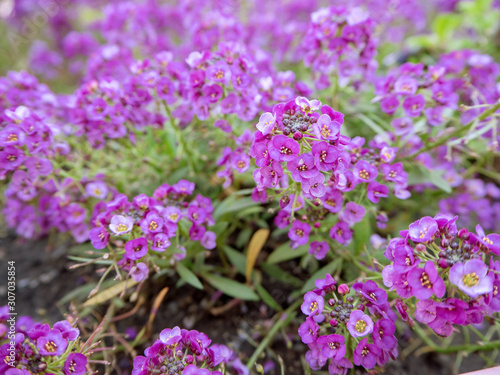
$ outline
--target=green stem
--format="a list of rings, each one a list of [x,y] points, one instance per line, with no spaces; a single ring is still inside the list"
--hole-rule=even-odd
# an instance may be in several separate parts
[[[296,315],[295,310],[304,302],[300,299],[296,301],[289,307],[286,310],[279,314],[276,322],[264,339],[257,348],[252,355],[247,364],[247,369],[252,370],[257,360],[260,355],[270,343],[276,333],[283,327],[289,324]],[[285,315],[286,319],[282,319]]]
[[[450,133],[446,136],[437,141],[430,144],[411,155],[408,156],[402,159],[405,160],[409,160],[413,159],[418,155],[422,153],[426,152],[442,145],[449,141],[452,138],[459,136],[464,132],[467,132],[477,121],[481,121],[492,115],[494,113],[500,108],[500,103],[491,107],[469,123],[463,127],[459,127]]]
[[[487,342],[483,342],[479,344],[474,345],[466,344],[450,346],[440,346],[432,341],[430,337],[416,324],[413,328],[414,330],[421,339],[436,352],[441,353],[448,353],[465,352],[470,353],[478,351],[487,351],[500,348],[500,340],[493,341]]]

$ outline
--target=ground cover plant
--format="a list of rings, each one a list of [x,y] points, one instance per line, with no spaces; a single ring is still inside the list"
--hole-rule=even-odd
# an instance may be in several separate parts
[[[4,259],[0,314],[0,372],[8,375],[159,374],[412,374],[424,370],[432,374],[458,373],[500,365],[500,2],[495,0],[267,1],[215,0],[45,1],[4,1],[0,6],[2,56],[0,60],[0,182],[2,210],[0,257]]]

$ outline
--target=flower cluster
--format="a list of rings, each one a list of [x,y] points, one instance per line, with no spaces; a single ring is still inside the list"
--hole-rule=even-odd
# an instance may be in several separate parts
[[[225,168],[216,173],[219,178],[225,177],[224,188],[229,187],[233,181],[234,172],[243,173],[249,169],[250,165],[249,149],[254,139],[253,133],[248,129],[246,129],[241,136],[235,138],[235,142],[237,146],[234,150],[228,146],[222,151],[222,155],[217,162],[217,166],[222,166]],[[214,125],[219,126],[224,130],[224,126],[228,126],[227,121],[222,119],[217,121]]]
[[[358,84],[365,80],[371,80],[378,65],[375,59],[377,42],[373,35],[375,23],[369,16],[369,14],[360,7],[331,6],[327,8],[322,8],[311,14],[311,20],[307,32],[302,41],[302,47],[305,53],[304,62],[306,66],[310,67],[316,76],[316,87],[321,90],[331,85],[330,78],[333,76],[338,77],[338,83],[342,88],[350,82],[357,81]]]
[[[393,163],[398,149],[391,147],[383,140],[374,140],[365,148],[365,139],[360,137],[350,139],[339,132],[344,119],[342,114],[316,100],[309,100],[303,97],[299,97],[294,100],[276,105],[271,113],[264,113],[260,118],[250,152],[258,168],[253,173],[259,194],[253,194],[258,200],[265,195],[265,191],[276,191],[281,209],[275,219],[275,224],[282,229],[292,223],[289,236],[294,246],[307,244],[312,229],[311,224],[318,230],[321,226],[321,222],[329,214],[339,214],[339,220],[330,230],[330,237],[343,244],[348,244],[352,235],[350,226],[362,220],[366,212],[365,207],[353,201],[345,202],[345,194],[354,190],[358,185],[371,203],[378,203],[380,199],[389,196],[390,188],[379,181],[393,184],[396,197],[406,199],[410,194],[407,190],[407,174],[404,170],[402,163]],[[295,214],[303,212],[299,219],[295,222]]]
[[[182,260],[185,256],[188,241],[199,241],[202,247],[206,249],[213,249],[216,245],[216,236],[214,232],[207,230],[207,226],[214,225],[214,220],[212,216],[213,207],[210,199],[198,194],[194,199],[190,196],[194,193],[195,184],[184,179],[173,185],[163,184],[155,190],[152,197],[141,194],[133,198],[131,203],[124,194],[117,195],[115,199],[109,202],[101,202],[95,206],[92,221],[95,226],[90,232],[90,239],[95,249],[104,249],[109,243],[124,244],[118,253],[113,252],[118,258],[114,260],[136,281],[142,281],[148,276],[149,272],[148,262],[151,267],[159,256]],[[175,243],[173,247],[171,240]]]
[[[230,367],[237,373],[243,375],[249,375],[248,370],[227,346],[216,344],[211,344],[212,340],[204,333],[193,330],[187,330],[176,327],[164,329],[161,333],[158,340],[144,351],[145,356],[139,356],[135,357],[132,375],[145,375],[153,373],[157,373],[177,375],[206,375],[211,374],[222,375],[226,367]]]
[[[473,227],[473,223],[480,222],[485,230],[500,232],[500,188],[492,182],[485,183],[483,180],[478,178],[468,179],[463,182],[459,175],[454,181],[458,181],[460,185],[452,196],[442,199],[439,203],[439,211],[448,214],[458,215],[460,219],[460,225],[467,227]],[[453,172],[453,177],[457,174]]]
[[[6,109],[0,118],[0,175],[3,180],[10,176],[8,185],[4,192],[7,199],[3,212],[8,226],[16,229],[17,233],[26,238],[33,238],[45,235],[54,228],[61,232],[70,232],[79,243],[88,240],[88,222],[85,222],[89,203],[92,204],[92,199],[104,199],[110,190],[103,181],[103,175],[92,178],[76,179],[65,174],[59,167],[58,160],[68,158],[72,148],[63,138],[64,134],[60,126],[50,120],[58,114],[56,97],[38,84],[34,77],[22,73],[9,75],[12,84],[27,103],[34,106],[29,108],[21,104],[14,109]],[[33,91],[38,95],[45,96],[51,105],[35,104],[31,95],[35,95]]]
[[[430,327],[440,336],[450,336],[453,330],[453,324],[460,325],[477,324],[483,322],[483,317],[499,311],[500,307],[500,296],[498,292],[500,281],[498,273],[500,262],[490,259],[489,267],[485,262],[490,254],[500,255],[500,235],[494,234],[486,235],[481,226],[476,226],[476,233],[471,233],[465,228],[458,230],[456,224],[458,216],[439,214],[434,217],[424,217],[410,225],[409,229],[401,232],[401,237],[395,238],[389,242],[385,255],[392,263],[384,268],[383,273],[384,284],[411,304],[413,296],[416,301],[414,313],[416,320]]]
[[[381,110],[391,115],[398,115],[392,122],[395,135],[404,135],[415,131],[413,121],[424,114],[427,122],[431,127],[443,124],[447,119],[452,111],[457,109],[459,105],[475,106],[475,108],[462,112],[462,122],[467,123],[479,115],[485,108],[479,105],[495,103],[500,97],[500,92],[496,84],[500,71],[499,65],[495,63],[492,57],[470,50],[461,50],[442,55],[435,65],[426,66],[422,63],[405,63],[386,76],[377,80],[375,86],[376,100],[380,100]],[[398,109],[402,103],[402,113],[398,114]]]
[[[301,310],[307,316],[306,321],[299,327],[299,334],[303,342],[308,345],[310,350],[306,354],[306,360],[312,369],[319,370],[329,361],[328,371],[332,375],[342,375],[355,365],[362,366],[366,369],[372,369],[377,365],[382,366],[398,355],[395,323],[396,315],[391,309],[386,292],[373,281],[354,283],[352,293],[346,284],[339,285],[337,290],[336,281],[328,273],[325,279],[318,279],[315,283],[317,289],[305,294]]]
[[[0,363],[0,372],[10,375],[48,374],[53,373],[69,375],[84,375],[87,371],[87,353],[82,353],[80,342],[80,331],[66,320],[60,321],[53,325],[37,323],[27,316],[19,317],[15,327],[8,324],[10,318],[8,305],[0,308],[0,354],[3,359]],[[8,328],[9,326],[15,328],[15,332]]]

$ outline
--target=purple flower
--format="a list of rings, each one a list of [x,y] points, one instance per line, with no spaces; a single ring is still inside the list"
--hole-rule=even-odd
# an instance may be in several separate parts
[[[488,266],[481,260],[476,258],[468,261],[465,263],[456,263],[450,268],[449,277],[450,282],[455,285],[463,292],[472,298],[476,298],[483,294],[489,294],[493,289],[493,275],[488,273]]]
[[[287,163],[287,169],[292,172],[292,179],[297,182],[304,182],[308,179],[312,178],[318,175],[319,171],[315,164],[315,159],[313,155],[309,153],[304,153],[295,158]]]
[[[181,211],[178,207],[168,206],[162,211],[162,215],[166,222],[174,223],[175,224],[181,219],[182,215]]]
[[[155,233],[157,233],[161,231],[163,227],[163,219],[155,212],[149,212],[146,216],[141,222],[140,225],[141,229],[144,234]]]
[[[207,78],[215,82],[221,83],[225,85],[228,84],[231,77],[231,72],[227,64],[223,61],[219,61],[207,69],[206,74]]]
[[[344,245],[345,245],[349,243],[352,237],[352,232],[350,229],[348,224],[344,222],[340,221],[333,226],[330,231],[330,236],[331,238],[336,240],[340,243]]]
[[[310,246],[308,253],[314,256],[316,259],[321,260],[325,257],[329,250],[329,246],[327,242],[325,241],[313,241]]]
[[[321,351],[322,355],[328,358],[333,358],[339,360],[344,357],[346,352],[346,348],[344,344],[345,340],[343,336],[336,334],[331,334],[329,335],[325,335],[318,338],[317,343],[321,347]]]
[[[64,364],[64,370],[66,375],[82,375],[86,373],[87,357],[80,353],[70,353],[67,358]]]
[[[136,260],[140,259],[146,255],[148,250],[148,242],[145,237],[142,237],[128,241],[125,245],[125,250],[126,254],[129,259]]]
[[[374,368],[377,362],[377,358],[381,355],[381,350],[377,346],[372,344],[368,344],[367,338],[363,338],[358,344],[353,354],[353,360],[354,364],[358,366],[362,366],[366,369]]]
[[[385,164],[380,165],[380,170],[381,168],[382,173],[384,173],[386,180],[397,183],[401,183],[402,184],[406,183],[407,179],[407,174],[404,170],[402,162],[398,162],[393,165]]]
[[[319,327],[316,323],[312,317],[307,317],[305,322],[303,322],[300,326],[298,331],[299,335],[301,338],[303,343],[307,344],[315,342],[316,340],[319,329]]]
[[[203,236],[200,242],[203,247],[210,250],[215,248],[216,246],[216,235],[214,232],[210,231],[206,231]]]
[[[172,329],[169,328],[162,330],[159,337],[161,342],[165,344],[170,346],[175,345],[182,339],[181,331],[179,327],[178,328],[177,326]]]
[[[129,273],[132,278],[136,281],[138,282],[142,281],[147,278],[149,271],[148,266],[144,263],[140,262],[142,263],[137,263],[137,265],[131,268],[130,272]]]
[[[379,288],[377,284],[373,280],[369,280],[364,283],[355,283],[352,288],[357,291],[370,303],[377,305],[384,305],[387,301],[387,293],[383,289]]]
[[[365,215],[366,211],[364,207],[355,203],[351,201],[346,204],[343,212],[342,213],[342,218],[346,223],[351,224],[351,225],[361,221]]]
[[[330,116],[324,114],[319,117],[319,119],[313,124],[312,128],[314,133],[319,139],[330,140],[336,140],[340,131],[341,124],[336,121],[331,120]]]
[[[92,244],[96,249],[102,249],[106,247],[109,239],[109,235],[105,228],[101,227],[96,227],[91,230],[89,234],[89,237]]]
[[[327,142],[315,142],[312,147],[311,151],[314,158],[315,164],[320,171],[329,171],[333,169],[338,161],[338,157],[339,153],[336,147],[328,144]]]
[[[5,127],[0,133],[0,146],[3,147],[22,145],[24,142],[24,134],[20,128],[16,125],[10,124]]]
[[[117,235],[120,235],[125,234],[131,231],[133,226],[134,222],[132,218],[127,216],[127,217],[120,215],[115,215],[111,218],[111,222],[109,226],[110,230]]]
[[[350,369],[354,366],[353,365],[350,361],[350,360],[344,357],[339,360],[336,360],[332,359],[328,367],[329,374],[334,375],[346,375],[349,369]]]
[[[60,331],[56,329],[52,329],[44,336],[37,338],[37,345],[39,352],[42,356],[58,356],[64,353],[67,347],[68,343],[66,339],[64,339]]]
[[[23,369],[11,368],[7,368],[5,374],[6,375],[31,375],[31,373],[27,370]]]
[[[370,317],[360,310],[353,310],[350,315],[349,321],[346,326],[352,337],[361,337],[367,335],[373,331],[374,324]]]
[[[406,116],[411,117],[418,117],[424,108],[425,106],[425,99],[423,95],[419,94],[418,95],[412,96],[405,99],[403,103],[403,108],[405,111]]]
[[[373,203],[379,203],[381,197],[386,198],[384,197],[388,197],[389,192],[389,188],[386,186],[375,181],[373,181],[368,184],[367,189],[367,198]]]
[[[108,192],[108,188],[104,182],[97,181],[99,182],[91,182],[86,185],[85,188],[87,195],[98,199],[102,199],[106,198]]]
[[[302,186],[304,193],[310,194],[312,196],[316,198],[320,198],[325,195],[326,189],[325,184],[324,186],[325,176],[321,172],[315,176],[302,182]]]
[[[171,243],[168,236],[164,233],[157,233],[154,237],[151,248],[151,250],[161,252],[165,251],[165,249],[171,246]]]
[[[284,135],[279,135],[274,137],[269,147],[269,151],[271,158],[279,162],[286,162],[294,160],[300,151],[300,147],[298,143],[294,140]]]
[[[433,262],[428,260],[423,268],[414,268],[408,273],[407,280],[412,289],[413,295],[418,299],[429,299],[434,293],[439,298],[444,296],[446,289],[445,284],[438,274],[435,266]]]
[[[335,291],[335,287],[336,283],[335,279],[329,274],[326,274],[325,279],[316,279],[315,281],[315,285],[318,289],[314,291],[319,294],[318,291],[321,292],[331,293]]]
[[[77,339],[80,333],[80,332],[78,328],[74,328],[67,320],[61,320],[63,321],[56,322],[53,326],[53,328],[59,330],[61,333],[63,338],[69,340],[69,341],[73,341]]]
[[[421,300],[417,302],[416,306],[415,315],[416,320],[424,324],[428,324],[432,322],[437,318],[436,311],[437,302],[429,299],[424,299],[426,300]]]
[[[327,209],[329,211],[333,213],[336,213],[341,211],[343,207],[343,196],[339,191],[335,190],[330,190],[326,192],[326,193],[321,199],[323,203],[323,207]]]
[[[24,164],[28,170],[30,177],[34,179],[38,176],[47,176],[51,173],[53,169],[52,164],[49,159],[45,158],[31,157],[25,158]]]
[[[22,164],[24,157],[22,151],[17,148],[8,146],[4,148],[0,153],[0,169],[10,170],[11,171],[16,169]]]
[[[266,113],[265,113],[260,116],[258,124],[256,125],[257,129],[261,131],[263,135],[265,135],[270,134],[276,122],[276,116],[268,112]]]
[[[293,222],[292,226],[289,231],[289,238],[293,241],[297,242],[300,245],[304,245],[308,242],[309,238],[309,234],[311,230],[311,228],[309,224],[297,220]]]
[[[373,343],[380,348],[386,350],[390,350],[397,346],[397,340],[394,334],[396,330],[395,324],[389,319],[380,319],[375,323],[373,331]]]
[[[424,112],[430,126],[437,126],[441,125],[444,121],[445,119],[443,116],[443,110],[446,108],[442,106],[436,106],[438,107],[434,107],[426,108]]]
[[[398,78],[394,84],[394,92],[401,95],[414,95],[417,91],[418,87],[418,83],[417,80],[411,77],[407,76],[402,76]]]
[[[432,240],[434,236],[438,229],[438,225],[435,219],[431,218],[433,217],[426,216],[415,222],[410,225],[409,228],[408,235],[411,240],[415,242],[428,242]]]
[[[377,177],[378,173],[378,171],[376,167],[372,165],[368,162],[364,160],[362,160],[357,163],[356,164],[353,171],[356,178],[357,178],[358,182],[368,182],[372,181]]]
[[[477,235],[473,235],[479,243],[481,245],[497,255],[500,255],[500,234],[494,234],[486,235],[483,229],[480,225],[476,225],[476,231]]]
[[[314,292],[307,292],[304,297],[304,301],[301,307],[302,312],[306,315],[310,316],[311,315],[316,315],[320,314],[323,310],[324,306],[324,300],[322,296],[320,296]]]
[[[386,113],[390,115],[394,114],[395,110],[396,111],[400,104],[398,99],[393,95],[389,95],[381,100],[380,104],[381,106],[381,110]]]
[[[303,112],[307,113],[311,112],[316,111],[321,107],[321,102],[318,100],[311,100],[311,101],[304,97],[298,97],[295,99],[295,103],[300,107]]]

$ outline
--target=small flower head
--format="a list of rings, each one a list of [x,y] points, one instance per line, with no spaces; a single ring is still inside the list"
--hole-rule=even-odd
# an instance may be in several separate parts
[[[370,317],[363,312],[359,310],[354,310],[350,315],[349,321],[346,326],[348,330],[353,337],[361,337],[366,335],[372,332],[374,324]]]
[[[488,274],[488,266],[481,260],[476,258],[468,261],[465,263],[457,263],[452,266],[450,270],[449,277],[450,282],[457,286],[463,292],[472,298],[476,298],[484,294],[489,294],[493,289],[493,278],[492,274]]]
[[[120,215],[116,215],[112,217],[111,222],[109,226],[110,230],[117,235],[122,235],[127,233],[131,231],[134,223],[133,219],[131,217]]]
[[[323,310],[324,306],[324,300],[322,296],[320,296],[314,292],[307,292],[304,297],[304,301],[301,307],[302,312],[306,315],[310,316],[311,315],[316,315],[320,314]]]

